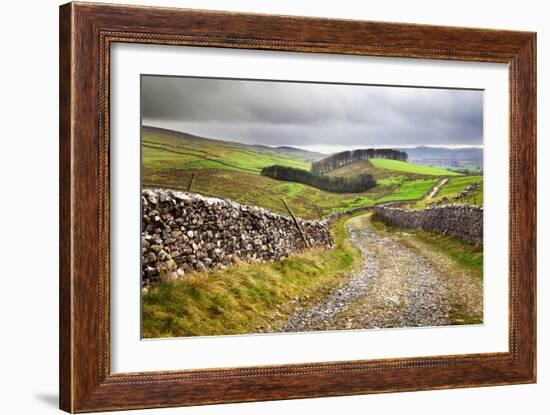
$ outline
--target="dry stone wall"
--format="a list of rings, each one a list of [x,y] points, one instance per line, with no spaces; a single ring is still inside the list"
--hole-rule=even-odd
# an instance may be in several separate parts
[[[228,200],[204,197],[196,194],[156,189],[142,191],[142,284],[147,285],[163,279],[182,278],[189,272],[209,270],[227,266],[238,260],[253,262],[263,262],[281,260],[293,253],[304,249],[306,245],[296,225],[290,217],[283,216],[258,207],[244,205]],[[326,221],[309,221],[297,219],[310,247],[333,247],[333,241]]]
[[[386,206],[373,208],[374,212],[375,218],[393,226],[422,229],[441,234],[459,237],[471,243],[483,243],[483,208],[476,206],[465,204],[459,204],[457,205],[448,205],[428,208],[421,210],[411,210]]]

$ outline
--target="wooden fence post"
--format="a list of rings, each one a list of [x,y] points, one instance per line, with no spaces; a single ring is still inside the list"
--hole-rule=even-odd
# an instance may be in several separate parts
[[[310,248],[310,245],[298,221],[287,204],[284,198],[281,198],[282,201],[289,214],[293,220],[293,221],[299,232],[307,248]]]
[[[323,220],[321,219],[323,219],[321,210],[318,205],[315,205],[317,211],[319,216],[319,219]]]
[[[192,186],[196,175],[197,174],[193,173],[191,174],[191,178],[188,184],[188,187],[187,192],[191,192]]]

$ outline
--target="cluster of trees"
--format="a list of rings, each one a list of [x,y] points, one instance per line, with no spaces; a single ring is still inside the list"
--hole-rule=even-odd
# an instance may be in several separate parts
[[[261,174],[279,180],[295,182],[306,184],[316,188],[336,193],[360,193],[376,187],[376,180],[369,174],[361,174],[352,178],[340,177],[331,177],[323,175],[315,174],[306,170],[278,165],[273,165],[262,169]]]
[[[392,149],[357,149],[359,150],[341,152],[329,156],[321,160],[312,163],[311,171],[313,174],[320,175],[331,171],[337,168],[358,160],[364,160],[372,158],[382,158],[403,161],[408,161],[408,156],[406,152]]]

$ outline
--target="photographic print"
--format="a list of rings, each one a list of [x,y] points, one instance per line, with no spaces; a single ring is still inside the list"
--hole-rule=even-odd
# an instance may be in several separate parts
[[[152,408],[532,383],[536,382],[536,78],[537,36],[534,32],[184,9],[69,2],[59,8],[59,407],[70,413]]]
[[[229,79],[141,75],[141,145],[142,193],[141,244],[142,338],[152,338],[427,327],[483,323],[483,90],[425,87]]]

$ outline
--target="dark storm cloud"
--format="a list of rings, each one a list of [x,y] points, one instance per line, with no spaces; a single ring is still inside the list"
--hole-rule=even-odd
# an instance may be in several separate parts
[[[142,80],[142,118],[144,124],[179,130],[202,136],[251,144],[288,145],[320,149],[325,146],[354,147],[377,146],[446,145],[482,145],[483,123],[483,95],[481,91],[386,87],[278,82],[240,81],[232,80],[144,76]]]

